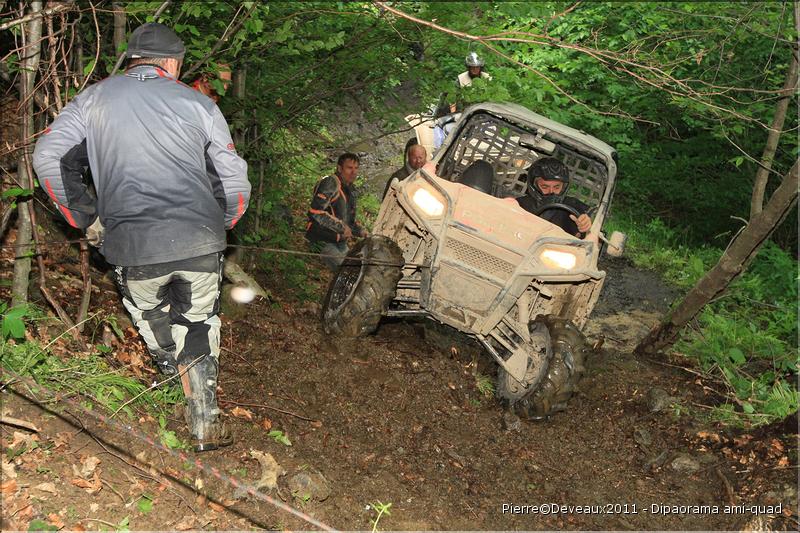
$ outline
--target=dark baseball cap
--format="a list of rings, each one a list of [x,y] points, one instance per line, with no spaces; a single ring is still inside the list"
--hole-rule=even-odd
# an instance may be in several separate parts
[[[159,58],[182,58],[185,52],[185,48],[183,42],[171,28],[159,23],[147,23],[138,27],[132,34],[129,40],[126,55],[127,59],[144,57]]]

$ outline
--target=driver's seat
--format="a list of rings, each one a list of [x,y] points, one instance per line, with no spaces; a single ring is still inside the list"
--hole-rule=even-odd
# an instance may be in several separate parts
[[[460,178],[460,183],[467,186],[480,191],[486,194],[491,194],[495,179],[494,171],[491,164],[483,160],[477,160],[465,169]]]

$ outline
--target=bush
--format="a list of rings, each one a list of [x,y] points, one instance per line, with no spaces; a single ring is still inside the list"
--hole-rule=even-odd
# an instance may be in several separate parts
[[[798,393],[795,385],[798,369],[797,328],[797,262],[775,244],[767,242],[746,271],[719,297],[705,308],[699,317],[697,329],[687,328],[673,349],[691,358],[707,373],[725,384],[727,393],[724,403],[711,412],[716,419],[729,424],[758,426],[782,419],[798,410]],[[658,271],[669,281],[684,289],[692,287],[719,259],[723,250],[710,247],[689,247],[674,230],[656,218],[644,225],[638,225],[623,217],[615,217],[608,227],[629,233],[628,254],[637,266]]]

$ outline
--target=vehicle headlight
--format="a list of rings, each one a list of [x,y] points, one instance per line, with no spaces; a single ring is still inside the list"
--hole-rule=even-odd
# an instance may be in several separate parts
[[[419,188],[413,193],[412,200],[416,206],[420,208],[427,216],[434,217],[440,216],[444,211],[444,204],[432,194],[424,188]]]
[[[577,262],[577,256],[571,252],[557,250],[549,248],[545,248],[539,255],[540,259],[544,265],[550,268],[556,268],[566,270],[570,270],[574,268]]]

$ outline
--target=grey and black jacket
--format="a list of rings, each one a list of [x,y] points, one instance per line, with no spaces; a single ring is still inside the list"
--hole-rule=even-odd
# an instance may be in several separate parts
[[[345,227],[350,227],[353,235],[358,236],[362,233],[362,228],[356,221],[356,196],[351,187],[343,183],[338,175],[334,174],[323,177],[314,189],[308,216],[309,221],[307,226],[306,237],[310,242],[319,241],[336,243],[344,241]]]
[[[40,183],[69,224],[77,228],[87,228],[98,216],[105,227],[105,238],[101,250],[111,265],[140,266],[186,259],[224,250],[226,244],[225,231],[236,224],[248,206],[250,191],[246,162],[237,155],[225,118],[211,99],[181,83],[158,66],[138,65],[121,75],[109,78],[86,89],[73,99],[38,140],[34,154],[34,166]],[[97,197],[91,195],[84,181],[86,169],[90,170]]]

